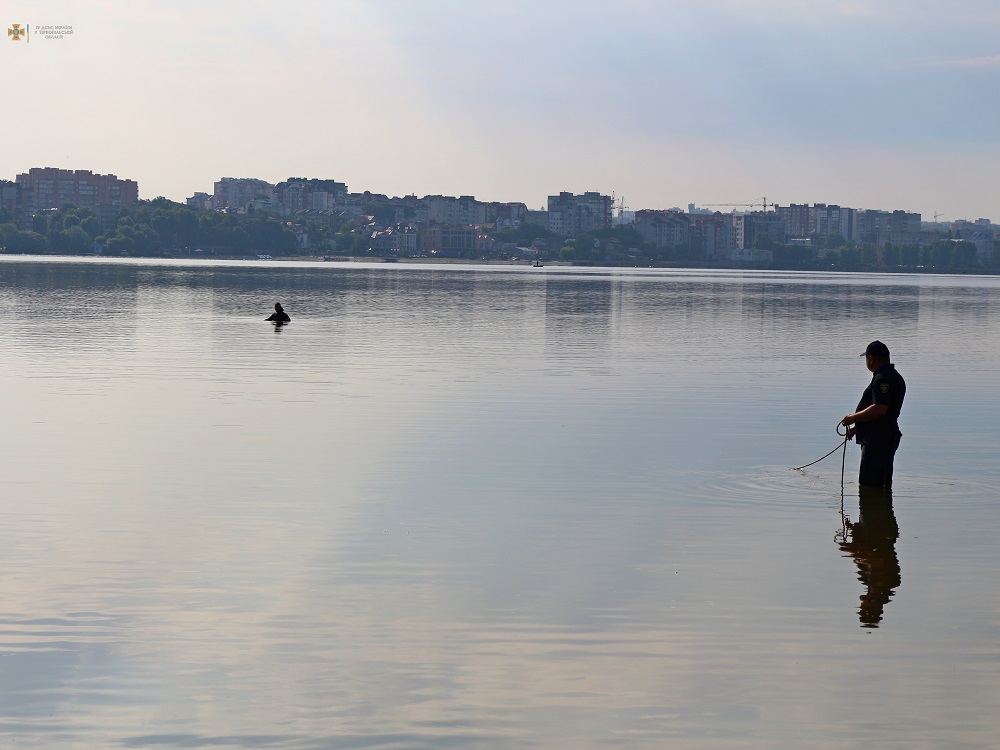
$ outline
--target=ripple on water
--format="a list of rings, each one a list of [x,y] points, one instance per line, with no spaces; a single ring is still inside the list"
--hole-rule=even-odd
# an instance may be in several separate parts
[[[853,470],[844,478],[842,485],[840,471],[791,470],[787,467],[756,467],[749,475],[728,478],[714,485],[705,487],[705,500],[726,507],[744,506],[750,502],[757,509],[780,509],[808,502],[822,502],[831,507],[839,506],[842,492],[845,498],[856,498],[859,489]],[[896,479],[893,495],[894,501],[934,508],[983,508],[1000,506],[1000,495],[993,484],[965,477],[944,477],[937,475],[907,474]]]

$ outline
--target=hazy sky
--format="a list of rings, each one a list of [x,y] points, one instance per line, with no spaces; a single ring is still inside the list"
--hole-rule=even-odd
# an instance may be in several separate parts
[[[559,190],[615,192],[633,209],[754,201],[839,203],[850,207],[912,210],[946,219],[987,217],[1000,222],[996,185],[1000,162],[1000,9],[995,0],[686,0],[594,2],[587,0],[331,0],[312,2],[145,0],[135,1],[5,3],[3,25],[72,25],[73,34],[56,40],[34,33],[27,44],[0,39],[0,81],[6,94],[0,178],[9,179],[35,165],[90,170],[138,180],[141,197],[182,200],[226,175],[278,181],[293,176],[337,179],[353,190],[391,194],[470,194],[484,200],[522,201],[535,208]]]

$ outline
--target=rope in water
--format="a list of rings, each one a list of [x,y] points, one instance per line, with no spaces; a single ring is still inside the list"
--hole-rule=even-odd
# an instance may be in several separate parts
[[[844,471],[844,465],[846,461],[846,445],[848,441],[847,434],[847,427],[842,434],[839,427],[843,426],[838,422],[836,429],[837,434],[843,437],[844,439],[842,443],[837,445],[834,449],[818,459],[814,461],[798,467],[793,467],[793,470],[800,470],[811,466],[828,457],[843,447],[844,455],[842,461],[842,478]]]
[[[846,541],[849,533],[849,523],[844,511],[844,485],[846,458],[846,450],[848,439],[848,427],[844,428],[843,434],[840,429],[842,425],[838,422],[836,429],[837,434],[844,438],[841,444],[820,458],[812,462],[799,467],[795,467],[791,470],[798,470],[806,468],[815,464],[831,455],[839,449],[843,448],[841,474],[840,507],[840,513],[842,521],[841,541]]]

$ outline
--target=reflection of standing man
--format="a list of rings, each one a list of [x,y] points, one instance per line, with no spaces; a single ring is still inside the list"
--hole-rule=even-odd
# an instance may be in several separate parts
[[[856,525],[845,519],[846,532],[839,548],[853,557],[858,567],[858,579],[868,588],[860,598],[859,618],[863,627],[877,628],[882,618],[884,608],[901,582],[901,571],[895,548],[895,543],[899,535],[898,525],[893,512],[891,492],[864,487],[860,489],[859,519]]]
[[[898,420],[906,389],[905,382],[890,361],[890,353],[888,347],[880,341],[874,341],[868,345],[864,354],[866,366],[873,376],[856,408],[856,412],[843,418],[840,423],[848,428],[847,438],[855,437],[862,450],[859,478],[859,485],[873,487],[891,487],[894,457],[902,436],[898,426]]]

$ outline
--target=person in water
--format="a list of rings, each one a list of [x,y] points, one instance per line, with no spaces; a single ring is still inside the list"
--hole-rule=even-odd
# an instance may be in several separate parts
[[[275,311],[272,315],[265,319],[267,321],[282,323],[290,322],[290,317],[283,309],[280,303],[275,303],[274,307]]]
[[[847,439],[855,438],[862,450],[859,477],[861,486],[891,488],[894,458],[902,436],[898,426],[898,419],[906,391],[905,381],[890,361],[890,353],[888,347],[880,341],[872,341],[863,354],[867,368],[874,376],[862,395],[855,412],[844,417],[840,423],[847,428]]]

